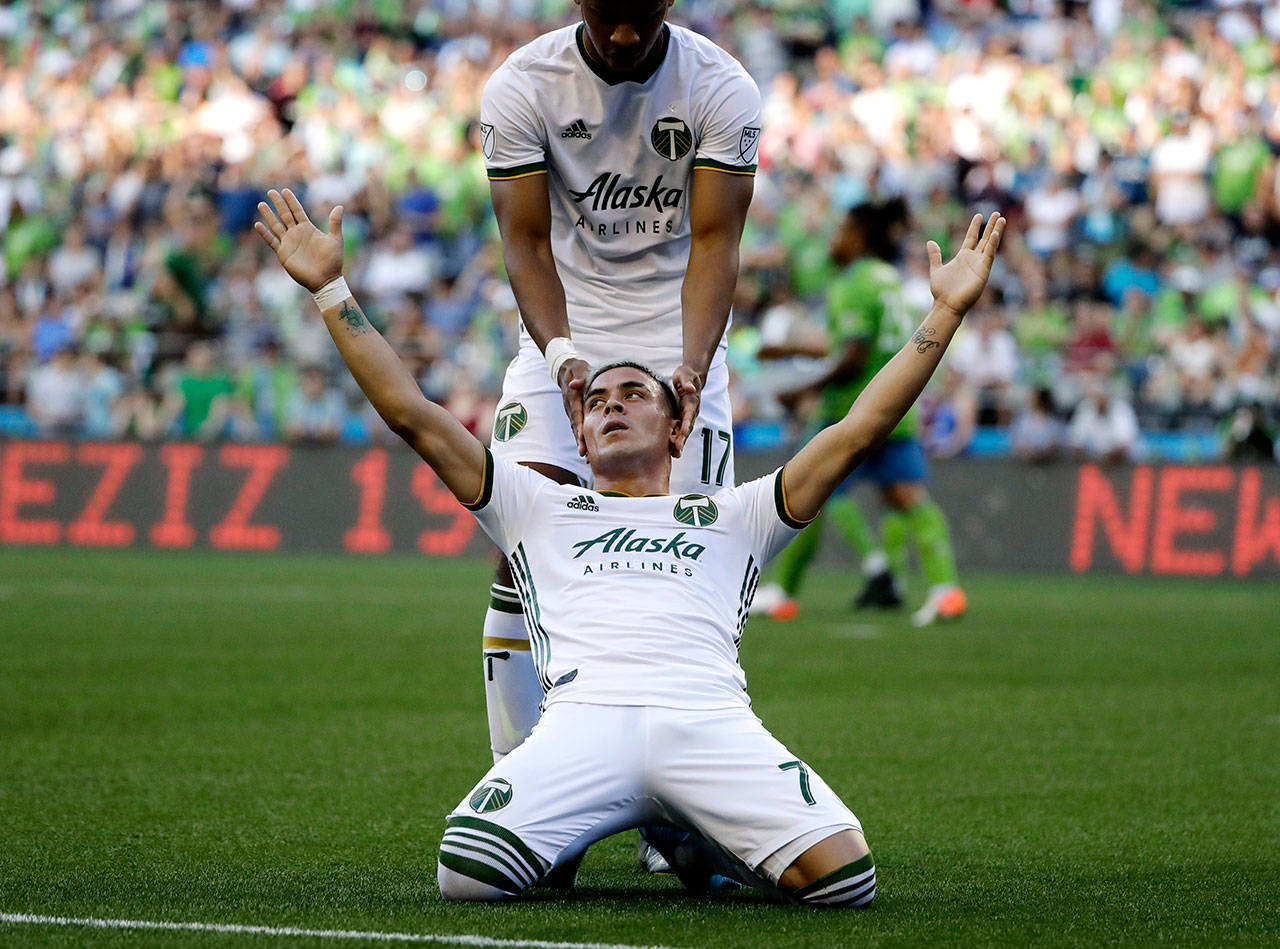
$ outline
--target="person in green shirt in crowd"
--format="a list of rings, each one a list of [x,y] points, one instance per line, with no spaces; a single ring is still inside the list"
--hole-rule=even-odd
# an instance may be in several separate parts
[[[210,440],[220,437],[224,432],[229,414],[234,387],[230,376],[216,365],[214,351],[210,343],[198,342],[189,347],[185,367],[175,376],[175,382],[166,399],[162,415],[164,423],[160,430],[166,431],[175,425],[180,437]]]
[[[865,459],[824,509],[824,516],[814,521],[779,558],[776,582],[761,588],[756,597],[756,611],[777,619],[791,619],[797,612],[795,596],[820,541],[824,518],[829,515],[852,548],[861,556],[866,585],[854,604],[859,607],[900,607],[909,539],[914,537],[928,584],[927,600],[912,616],[916,626],[964,615],[968,601],[959,586],[946,517],[924,488],[928,470],[919,437],[918,415],[914,408],[908,412],[883,445]],[[791,406],[814,395],[820,402],[810,435],[842,417],[873,377],[912,337],[915,322],[903,299],[901,277],[892,262],[900,257],[899,244],[907,223],[906,202],[898,199],[880,203],[868,202],[853,207],[842,220],[830,245],[831,257],[839,270],[828,289],[829,345],[834,363],[819,379],[780,397]],[[852,487],[865,478],[875,483],[888,510],[883,520],[883,544],[877,540],[851,496]],[[922,351],[937,344],[923,336],[915,340]]]

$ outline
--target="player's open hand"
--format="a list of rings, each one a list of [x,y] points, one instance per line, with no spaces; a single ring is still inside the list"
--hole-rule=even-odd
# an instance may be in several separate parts
[[[589,364],[581,359],[567,359],[560,368],[557,381],[561,389],[565,412],[569,419],[580,456],[586,458],[586,444],[582,433],[585,387],[590,370]]]
[[[692,431],[699,412],[701,393],[704,383],[703,375],[687,365],[680,365],[672,376],[672,385],[678,400],[680,412],[680,426],[673,445],[675,457],[680,457],[686,442]]]
[[[1005,217],[994,211],[983,230],[981,214],[973,216],[960,250],[952,260],[944,265],[940,248],[936,242],[929,241],[927,247],[930,265],[930,286],[936,303],[952,311],[960,319],[981,295],[989,279],[993,261],[1005,227]]]
[[[342,206],[335,206],[329,214],[328,233],[323,233],[310,221],[295,194],[289,188],[281,192],[272,189],[267,192],[272,206],[259,201],[258,209],[264,220],[255,223],[253,227],[273,250],[289,275],[304,288],[313,293],[342,275],[343,261],[343,242],[341,230]]]

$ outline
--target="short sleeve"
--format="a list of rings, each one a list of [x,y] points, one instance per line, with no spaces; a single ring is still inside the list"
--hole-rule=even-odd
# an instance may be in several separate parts
[[[735,487],[731,491],[742,508],[752,548],[759,555],[762,562],[770,560],[789,544],[808,524],[792,517],[787,507],[782,472],[780,468],[771,474]]]
[[[694,168],[703,167],[736,174],[754,175],[757,165],[757,152],[761,128],[761,97],[755,82],[738,66],[723,79],[709,99],[704,117],[699,124]]]
[[[505,554],[514,548],[523,536],[539,492],[552,482],[531,469],[503,459],[495,459],[486,446],[485,451],[485,473],[481,492],[473,503],[462,505],[474,514],[483,530]]]
[[[509,180],[547,172],[545,130],[541,121],[519,85],[519,74],[507,63],[494,72],[484,87],[481,98],[481,145],[489,180]]]

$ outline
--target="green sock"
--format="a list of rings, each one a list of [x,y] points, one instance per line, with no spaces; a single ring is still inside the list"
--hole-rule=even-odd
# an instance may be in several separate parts
[[[946,517],[936,503],[931,500],[926,500],[912,507],[906,514],[914,534],[926,580],[931,587],[943,584],[949,585],[957,583],[957,574]]]
[[[830,500],[825,509],[848,544],[859,556],[864,558],[879,548],[857,504],[844,495]]]
[[[788,597],[794,597],[798,591],[808,567],[818,547],[821,537],[824,517],[820,513],[818,517],[805,528],[777,558],[777,579]]]
[[[891,509],[886,512],[882,524],[882,530],[885,552],[888,559],[890,571],[900,584],[905,581],[907,569],[907,540],[909,529],[909,515],[905,512]]]

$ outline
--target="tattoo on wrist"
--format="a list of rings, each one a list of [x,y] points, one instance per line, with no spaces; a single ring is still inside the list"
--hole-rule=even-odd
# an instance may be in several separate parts
[[[346,325],[350,335],[355,336],[363,335],[371,331],[371,327],[359,309],[349,300],[344,302],[339,315]]]
[[[936,329],[921,327],[915,332],[910,341],[916,344],[917,352],[921,354],[925,354],[941,345],[939,341],[931,338],[936,334]]]

